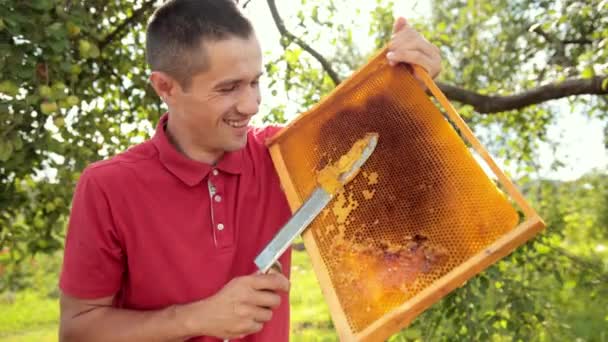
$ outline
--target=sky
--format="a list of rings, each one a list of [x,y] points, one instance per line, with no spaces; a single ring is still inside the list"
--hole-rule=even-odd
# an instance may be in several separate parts
[[[532,177],[549,178],[563,180],[573,180],[594,168],[608,169],[608,153],[604,146],[603,121],[596,119],[588,119],[581,110],[571,111],[568,101],[560,100],[556,103],[560,109],[559,117],[555,124],[550,127],[548,137],[552,141],[559,142],[557,150],[553,151],[549,144],[542,144],[539,149],[539,157],[537,163],[542,166],[539,174]],[[281,51],[279,44],[279,35],[271,16],[266,1],[254,0],[249,3],[245,12],[252,21],[263,49],[267,53]],[[362,15],[357,16],[355,12],[355,6],[348,6],[340,9],[342,16],[355,16],[361,19],[353,30],[354,34],[354,41],[360,42],[362,50],[367,51],[371,46],[372,41],[368,38],[367,29],[369,15],[363,15],[376,5],[374,1],[355,2],[361,9]],[[431,1],[396,1],[393,11],[394,16],[403,16],[414,19],[424,19],[432,14]],[[277,2],[278,10],[285,21],[286,26],[290,27],[289,15],[294,15],[297,8],[301,7],[300,0],[282,0]],[[264,99],[261,110],[262,114],[275,105],[288,103],[283,94],[275,96],[263,91],[262,95]],[[557,157],[566,165],[554,171],[550,168]],[[497,160],[498,164],[508,172],[516,173]],[[315,42],[316,46],[322,46],[323,42]]]

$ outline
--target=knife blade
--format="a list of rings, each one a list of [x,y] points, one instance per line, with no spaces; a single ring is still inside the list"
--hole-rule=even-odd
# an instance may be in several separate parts
[[[255,263],[261,273],[267,273],[285,251],[291,244],[293,240],[305,230],[334,197],[335,193],[329,193],[320,185],[315,188],[310,196],[258,255],[255,259]],[[367,143],[361,154],[348,170],[339,175],[339,181],[342,187],[354,178],[359,170],[372,154],[377,144],[378,134],[374,133],[369,133],[366,137]]]

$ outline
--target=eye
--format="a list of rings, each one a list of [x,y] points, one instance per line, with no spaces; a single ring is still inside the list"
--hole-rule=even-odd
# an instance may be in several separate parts
[[[258,79],[254,81],[250,84],[254,87],[255,87],[259,86],[260,82],[260,80]]]
[[[220,89],[220,92],[225,92],[223,93],[231,92],[237,89],[238,87],[238,83],[237,85],[236,83],[231,85]]]

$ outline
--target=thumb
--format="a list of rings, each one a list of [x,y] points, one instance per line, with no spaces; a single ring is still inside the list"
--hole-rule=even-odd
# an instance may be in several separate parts
[[[257,270],[253,273],[256,274],[270,274],[274,273],[283,274],[283,270],[282,265],[277,259],[272,265],[265,273],[260,270]]]
[[[404,17],[398,17],[395,21],[394,25],[393,26],[393,33],[396,33],[400,31],[404,28],[410,25]]]

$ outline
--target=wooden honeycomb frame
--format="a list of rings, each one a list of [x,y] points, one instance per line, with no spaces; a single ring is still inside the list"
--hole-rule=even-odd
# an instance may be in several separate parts
[[[338,334],[342,341],[378,341],[386,339],[399,330],[410,324],[413,319],[447,294],[500,259],[506,256],[517,247],[527,241],[545,227],[543,221],[488,153],[434,82],[422,68],[415,67],[417,74],[421,76],[422,81],[444,110],[445,114],[462,136],[487,164],[497,178],[506,193],[522,212],[524,217],[517,226],[434,282],[416,295],[372,323],[361,331],[354,331],[348,321],[332,283],[329,272],[323,260],[316,239],[308,229],[303,235],[304,243],[328,306]],[[338,92],[348,90],[349,84],[362,71],[359,70],[343,83],[330,95],[310,110],[292,122],[282,131],[268,142],[269,150],[287,197],[290,206],[293,212],[302,205],[303,199],[295,187],[287,167],[280,146],[283,135],[291,129],[297,129],[298,123],[302,118],[315,110],[318,106]],[[383,50],[363,68],[384,63],[385,50]]]

